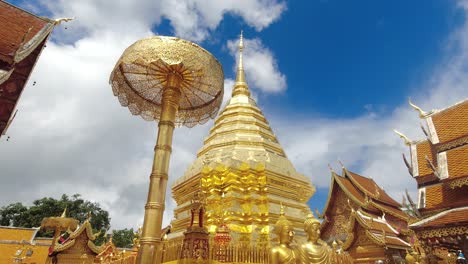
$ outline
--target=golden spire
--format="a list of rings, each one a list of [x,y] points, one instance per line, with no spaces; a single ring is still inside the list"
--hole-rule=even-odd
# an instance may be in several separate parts
[[[237,67],[236,80],[234,86],[234,88],[232,94],[233,97],[237,95],[243,95],[250,96],[250,93],[245,78],[245,74],[243,66],[243,52],[244,48],[243,37],[243,33],[241,30],[238,49],[239,47],[239,58]]]
[[[62,213],[61,218],[66,218],[67,207],[65,207],[64,211]]]

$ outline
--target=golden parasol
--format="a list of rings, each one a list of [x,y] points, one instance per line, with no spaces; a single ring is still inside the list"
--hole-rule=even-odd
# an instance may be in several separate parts
[[[190,127],[203,123],[216,116],[223,98],[223,89],[224,77],[221,65],[209,52],[194,43],[173,37],[156,36],[138,41],[126,49],[111,73],[110,82],[114,93],[122,105],[128,107],[132,114],[137,115],[148,121],[159,120],[159,127],[147,202],[145,208],[145,215],[137,263],[161,263],[160,235],[167,183],[173,132],[175,125],[184,125]]]

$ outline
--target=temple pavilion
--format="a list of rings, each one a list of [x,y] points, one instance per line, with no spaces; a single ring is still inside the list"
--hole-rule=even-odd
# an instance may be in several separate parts
[[[342,176],[331,170],[331,184],[327,201],[324,211],[321,216],[324,220],[321,227],[322,238],[329,243],[335,242],[342,245],[342,249],[348,251],[353,258],[355,263],[373,263],[379,260],[388,260],[393,263],[404,259],[406,250],[411,249],[411,245],[408,241],[407,233],[410,216],[401,210],[401,205],[389,196],[373,179],[362,176],[348,170],[343,165]]]
[[[251,96],[243,68],[243,41],[242,36],[239,42],[239,57],[236,78],[232,93],[232,97],[216,119],[202,147],[198,152],[196,160],[189,166],[184,175],[177,180],[172,188],[173,197],[177,203],[170,233],[167,238],[173,241],[183,239],[183,234],[190,222],[190,201],[196,192],[203,192],[206,209],[206,218],[205,225],[213,235],[218,228],[223,225],[229,229],[233,244],[252,245],[268,245],[274,237],[272,230],[279,216],[281,202],[284,206],[289,220],[294,223],[297,240],[305,240],[303,225],[305,217],[311,211],[306,203],[315,192],[315,188],[307,177],[297,172],[280,145],[267,120]]]
[[[468,252],[468,114],[468,98],[443,110],[433,110],[427,113],[415,105],[411,104],[419,113],[420,118],[424,123],[421,127],[426,137],[425,139],[413,141],[405,138],[405,142],[410,148],[410,162],[405,158],[409,173],[416,181],[418,189],[417,213],[421,218],[411,223],[410,228],[414,230],[422,244],[429,258],[435,261],[454,261],[456,250],[462,250]]]

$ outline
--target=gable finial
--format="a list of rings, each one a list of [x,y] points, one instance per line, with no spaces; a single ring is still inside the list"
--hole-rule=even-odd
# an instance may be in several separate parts
[[[414,104],[411,100],[411,98],[408,98],[408,102],[411,107],[419,113],[419,117],[421,118],[425,118],[431,114],[432,114],[432,110],[431,112],[427,112],[423,111],[420,107]]]
[[[411,145],[411,141],[407,136],[400,132],[395,129],[393,131],[401,137],[399,138],[402,138],[403,139],[405,144],[407,145]]]

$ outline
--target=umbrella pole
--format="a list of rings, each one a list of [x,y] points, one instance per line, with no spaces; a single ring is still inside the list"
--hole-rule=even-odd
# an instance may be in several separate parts
[[[155,150],[154,158],[147,201],[145,208],[144,220],[137,261],[138,264],[144,264],[161,263],[162,259],[161,240],[161,236],[162,222],[165,205],[165,197],[168,178],[168,171],[171,152],[172,140],[176,115],[178,110],[181,93],[179,88],[182,80],[181,76],[175,72],[167,74],[167,82],[163,92],[161,114],[159,124],[159,128]]]

